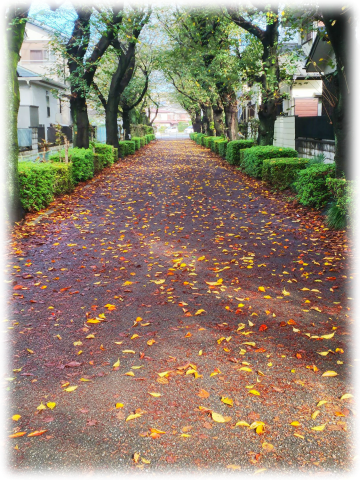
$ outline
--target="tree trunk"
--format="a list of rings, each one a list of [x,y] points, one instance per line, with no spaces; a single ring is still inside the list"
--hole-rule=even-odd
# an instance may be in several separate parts
[[[89,148],[89,122],[86,102],[86,98],[79,91],[73,93],[70,99],[70,107],[74,125],[75,125],[74,146],[80,148]]]
[[[20,193],[18,169],[18,154],[19,152],[17,134],[17,123],[20,98],[19,85],[17,75],[17,65],[20,58],[19,52],[22,44],[25,30],[25,19],[28,13],[28,9],[24,10],[22,14],[17,16],[16,7],[12,7],[12,10],[7,20],[7,43],[6,47],[7,61],[7,71],[6,94],[8,102],[7,107],[9,114],[8,118],[9,124],[7,131],[7,158],[5,166],[6,170],[5,175],[5,188],[7,199],[7,219],[10,224],[19,221],[24,217],[25,213],[20,200]]]
[[[259,119],[258,142],[259,146],[273,145],[274,131],[274,126],[276,118],[276,102],[273,100],[269,100],[262,103],[259,108],[258,115]]]
[[[217,103],[212,106],[213,115],[215,131],[216,131],[216,136],[220,136],[224,135],[224,132],[225,128],[223,118],[224,110],[219,100],[218,99]]]
[[[131,125],[130,118],[130,110],[125,109],[124,108],[122,117],[123,119],[123,125],[125,136],[125,140],[129,140],[130,128],[130,123]]]
[[[346,179],[353,179],[354,174],[351,168],[351,164],[349,156],[349,148],[351,141],[353,130],[353,124],[349,110],[350,100],[354,101],[354,91],[352,83],[352,74],[351,70],[352,66],[349,51],[351,45],[355,45],[353,26],[354,20],[351,24],[351,16],[352,14],[350,9],[344,12],[340,10],[334,11],[330,10],[323,14],[324,23],[336,58],[336,70],[334,76],[334,83],[336,90],[336,103],[334,107],[333,122],[335,141],[335,154],[334,158],[336,166],[336,176],[340,178],[344,172]]]
[[[208,136],[212,136],[213,132],[210,128],[210,122],[212,122],[212,110],[211,106],[206,104],[202,104],[201,106],[203,113],[202,123],[203,129],[203,133],[204,133]]]
[[[195,112],[195,122],[193,123],[193,127],[194,133],[202,133],[201,113],[201,110],[200,109]]]
[[[237,105],[233,103],[229,103],[224,105],[225,116],[226,132],[227,135],[230,140],[230,141],[238,139],[237,138],[238,127],[237,112]]]
[[[106,144],[111,145],[115,148],[119,148],[118,127],[117,123],[118,115],[118,111],[119,99],[120,95],[114,94],[116,95],[109,95],[105,113],[106,135]]]

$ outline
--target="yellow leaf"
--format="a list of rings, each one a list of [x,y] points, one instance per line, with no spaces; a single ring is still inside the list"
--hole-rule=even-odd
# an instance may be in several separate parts
[[[236,465],[232,464],[230,464],[225,467],[232,470],[241,470],[241,466]]]
[[[290,292],[287,292],[285,288],[282,290],[282,294],[285,296],[289,296],[290,294]]]
[[[265,442],[262,443],[262,447],[265,451],[269,452],[273,450],[274,448],[274,447],[271,443]]]
[[[151,339],[147,341],[147,345],[151,346],[155,343],[156,343],[154,339]]]
[[[165,279],[162,279],[158,280],[152,280],[150,281],[158,285],[159,284],[163,284],[165,281]]]
[[[134,414],[130,414],[126,419],[126,421],[127,421],[137,418],[141,417],[142,415],[138,413]]]
[[[319,415],[320,411],[321,410],[317,410],[313,412],[311,416],[311,417],[313,420],[316,419],[317,416]]]
[[[42,404],[42,401],[41,404],[37,407],[38,408],[36,409],[40,411],[46,409],[46,406]]]
[[[135,354],[136,352],[132,350],[123,350],[122,353],[130,353]]]
[[[72,344],[75,346],[82,346],[83,345],[81,341],[77,341]]]
[[[294,433],[293,435],[302,439],[306,438],[304,436],[297,433]]]
[[[201,349],[198,354],[200,356],[201,356],[203,352]]]
[[[226,419],[221,415],[217,413],[213,412],[210,414],[212,415],[212,419],[217,422],[220,423],[225,423],[226,421]]]
[[[334,331],[333,333],[324,335],[323,335],[319,338],[329,339],[333,337],[335,333]]]
[[[326,424],[323,424],[318,426],[312,427],[311,428],[312,430],[319,431],[323,431],[325,428]]]
[[[130,281],[126,281],[123,283],[123,287],[124,286],[132,285],[134,283]]]
[[[130,372],[125,373],[124,375],[129,376],[135,376],[135,374],[134,373],[130,371]]]
[[[296,427],[300,426],[300,422],[296,421],[294,421],[289,424]]]
[[[233,406],[233,400],[229,398],[225,397],[221,397],[221,401],[225,404],[232,406]]]
[[[27,348],[27,350],[30,354],[34,354],[34,351],[31,350]]]
[[[151,462],[151,461],[146,459],[142,457],[141,456],[141,461],[146,464],[150,464]]]
[[[250,424],[246,423],[248,422],[243,421],[239,421],[234,425],[237,426],[243,426],[250,427]]]
[[[140,456],[140,454],[138,453],[134,453],[133,459],[134,461],[134,463],[138,463]]]
[[[325,377],[333,377],[339,375],[334,371],[327,371],[323,373],[322,376]]]
[[[259,286],[261,287],[258,287],[258,291],[265,292],[265,288],[263,286]]]
[[[131,340],[139,337],[139,335],[137,334],[133,334],[130,339],[131,339]]]
[[[184,434],[179,435],[182,437],[191,437],[191,435],[183,433]]]
[[[158,372],[158,376],[163,377],[167,376],[171,371],[167,371],[159,373]]]
[[[106,319],[106,317],[104,313],[101,313],[97,316],[101,319]]]
[[[118,341],[120,342],[114,342],[114,343],[119,345],[123,343],[123,341]]]
[[[77,386],[71,386],[67,388],[65,388],[65,391],[70,392],[71,392],[77,389],[79,387]]]
[[[258,391],[254,390],[249,390],[249,394],[250,393],[254,395],[260,395],[260,393]]]
[[[237,370],[239,370],[243,371],[252,372],[252,369],[247,367],[242,367]]]
[[[88,323],[94,324],[101,323],[101,320],[95,319],[88,319],[87,322]]]
[[[260,421],[255,421],[250,425],[250,429],[255,429],[259,427],[260,426],[265,426],[265,423]]]
[[[201,261],[205,259],[205,256],[201,256],[203,257],[200,257],[196,260]]]
[[[148,392],[151,396],[155,397],[159,397],[163,395],[162,394],[154,392]]]
[[[115,408],[117,409],[125,407],[124,406],[124,404],[120,403],[116,403]]]
[[[46,404],[48,408],[52,410],[53,409],[55,408],[56,404],[55,402],[49,402]]]
[[[12,416],[12,420],[17,421],[21,418],[21,415],[16,414]]]
[[[244,342],[241,344],[246,345],[247,345],[255,347],[256,345],[256,343],[254,342]]]
[[[325,400],[322,400],[318,402],[316,406],[320,406],[329,402]]]
[[[118,361],[116,361],[113,365],[113,367],[119,367],[120,365],[120,361],[118,357]]]
[[[196,311],[195,314],[195,315],[199,315],[204,312],[206,313],[207,312],[203,309],[200,309]]]
[[[341,400],[351,398],[353,398],[353,395],[351,394],[345,394],[339,399]]]
[[[86,336],[86,339],[90,339],[95,338],[94,334],[88,334],[90,335]]]

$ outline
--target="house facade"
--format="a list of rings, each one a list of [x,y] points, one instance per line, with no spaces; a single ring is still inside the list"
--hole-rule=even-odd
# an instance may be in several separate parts
[[[183,109],[177,106],[168,105],[170,106],[164,106],[159,108],[157,115],[153,123],[153,125],[157,127],[164,126],[168,127],[173,126],[177,126],[181,122],[190,122],[191,118],[189,114]],[[150,117],[151,119],[155,116],[156,112],[156,108],[150,108]]]

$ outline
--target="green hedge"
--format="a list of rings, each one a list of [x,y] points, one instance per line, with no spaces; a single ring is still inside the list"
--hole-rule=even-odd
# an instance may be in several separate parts
[[[5,187],[3,183],[0,183],[0,225],[8,220],[9,220],[9,216],[5,207]]]
[[[123,159],[128,153],[128,147],[126,141],[120,141],[119,144],[119,154]]]
[[[131,140],[135,142],[135,150],[139,150],[141,147],[141,137],[131,137]]]
[[[113,158],[114,163],[118,161],[119,157],[118,148],[113,148]]]
[[[290,187],[290,186],[295,180],[297,172],[307,167],[308,159],[304,158],[278,158],[274,159],[267,159],[263,161],[262,174],[262,179],[271,184],[275,188],[279,190],[283,190]]]
[[[331,193],[327,185],[327,178],[335,178],[335,164],[316,164],[298,172],[294,185],[297,195],[298,200],[302,205],[318,208],[324,207],[331,197]]]
[[[357,177],[356,180],[346,180],[343,178],[326,178],[326,185],[329,191],[336,200],[336,204],[342,214],[345,214],[352,232],[357,238],[360,234],[360,177]]]
[[[298,157],[297,151],[291,148],[287,148],[271,146],[255,146],[245,150],[242,156],[241,160],[240,165],[245,172],[249,175],[256,178],[261,178],[262,172],[263,162],[265,159],[278,158],[294,158]]]
[[[217,147],[218,147],[219,155],[224,158],[226,157],[227,144],[229,143],[227,139],[222,140],[224,141],[219,141]]]
[[[55,194],[62,194],[71,192],[73,188],[72,175],[72,168],[71,164],[55,163],[47,163],[19,162],[19,175],[20,199],[24,209],[27,211],[38,211],[48,205],[53,199]]]
[[[72,163],[72,178],[74,184],[87,180],[93,177],[94,173],[94,161],[92,149],[84,149],[75,147],[68,150],[69,161]],[[63,162],[65,155],[65,151],[64,149],[59,152],[55,152],[55,153],[49,156],[50,162]]]
[[[147,137],[143,136],[141,137],[140,138],[140,147],[142,147],[146,145],[147,144],[146,139],[146,138]]]
[[[135,153],[136,148],[136,144],[134,140],[126,140],[128,141],[120,142],[118,143],[122,143],[126,144],[127,150],[126,155],[130,155]]]
[[[229,142],[228,142],[226,150],[226,159],[230,164],[235,165],[239,165],[240,163],[240,150],[252,147],[254,146],[254,141],[252,140],[234,140]]]
[[[95,143],[95,153],[98,154],[102,155],[104,160],[103,161],[104,167],[111,166],[114,162],[114,153],[113,151],[114,149],[112,145],[110,145],[99,143]]]
[[[94,154],[93,155],[94,169],[94,173],[98,173],[105,168],[107,160],[106,155],[98,153],[96,153]]]
[[[194,138],[196,143],[200,145],[201,145],[201,141],[202,137],[205,137],[205,134],[199,133],[198,132]]]
[[[202,138],[202,145],[206,147],[206,148],[210,148],[210,143],[212,139],[213,141],[214,137],[212,136],[205,136],[203,137]]]

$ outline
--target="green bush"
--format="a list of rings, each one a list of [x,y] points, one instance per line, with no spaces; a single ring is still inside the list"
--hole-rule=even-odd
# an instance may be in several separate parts
[[[154,134],[154,130],[152,126],[145,125],[141,124],[131,124],[130,127],[130,133],[132,137],[140,137],[144,136],[148,134]]]
[[[139,150],[141,147],[141,141],[140,137],[131,137],[131,140],[135,142],[135,150]]]
[[[72,165],[72,171],[73,179],[74,183],[76,183],[87,180],[93,177],[94,173],[94,168],[93,153],[91,149],[85,149],[76,147],[69,149],[69,159],[71,159]]]
[[[105,144],[99,143],[95,143],[95,154],[99,154],[104,156],[104,167],[112,165],[114,162],[114,157],[113,146]]]
[[[321,208],[324,207],[331,197],[331,193],[326,184],[327,178],[335,178],[335,164],[316,164],[298,172],[294,185],[297,195],[298,200],[301,204],[317,208]]]
[[[252,140],[234,140],[229,142],[228,141],[226,152],[226,159],[230,164],[235,165],[239,165],[240,163],[240,150],[248,148],[253,147],[254,143]]]
[[[8,220],[9,220],[9,216],[5,207],[5,187],[3,183],[0,183],[0,225],[4,223]]]
[[[205,135],[201,133],[197,133],[195,138],[195,142],[200,145],[201,145],[201,141],[202,137],[206,136]]]
[[[114,146],[113,151],[113,156],[114,162],[117,162],[119,158],[118,148],[115,148]]]
[[[131,140],[128,140],[123,142],[127,147],[127,151],[126,155],[130,155],[135,153],[136,147],[135,141]]]
[[[290,187],[295,180],[298,171],[307,167],[308,159],[304,158],[278,158],[274,159],[267,159],[263,161],[262,174],[262,179],[272,185],[275,189],[282,190]]]
[[[225,139],[223,140],[218,142],[218,146],[217,144],[219,155],[224,158],[226,157],[226,153],[228,141],[229,140]]]
[[[210,148],[210,141],[214,139],[214,137],[212,136],[206,136],[202,137],[202,145],[206,147],[206,148]]]
[[[189,134],[189,136],[191,140],[195,140],[195,135],[197,135],[197,133],[195,132],[193,132]]]
[[[141,137],[140,138],[140,147],[142,147],[146,145],[147,144],[146,139],[146,138],[147,137],[143,136]]]
[[[94,173],[98,173],[105,168],[106,164],[106,155],[98,153],[96,153],[94,154],[93,155],[94,169]]]
[[[331,203],[326,215],[327,217],[326,221],[329,226],[334,229],[343,229],[346,225],[350,223],[354,216],[354,182],[347,180],[344,178],[326,178],[326,186],[334,199]]]
[[[120,141],[119,144],[119,154],[123,159],[127,154],[127,143],[124,141]]]
[[[47,163],[19,162],[19,175],[20,199],[24,209],[27,211],[38,211],[48,205],[53,199],[55,195],[59,195],[71,192],[73,190],[72,171],[72,165],[61,163]]]
[[[298,156],[297,151],[291,148],[280,147],[272,146],[256,146],[246,149],[242,156],[240,164],[241,168],[249,175],[256,178],[261,178],[262,172],[263,162],[265,159],[278,158],[294,158]]]

